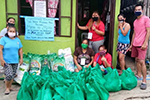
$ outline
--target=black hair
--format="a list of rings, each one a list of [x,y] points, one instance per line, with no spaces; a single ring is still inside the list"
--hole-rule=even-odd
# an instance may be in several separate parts
[[[104,49],[107,49],[105,45],[101,45],[98,47],[98,51],[102,46]]]
[[[15,30],[16,35],[13,37],[17,37],[17,29],[15,27],[11,26],[9,28],[8,26],[7,33],[4,35],[7,37],[9,37],[8,32],[10,29],[10,28],[14,28]]]
[[[121,13],[116,17],[123,16],[125,18],[126,18],[124,14],[122,13]]]
[[[10,17],[7,19],[7,23],[10,19],[13,19],[15,22],[15,18],[11,17]]]
[[[84,40],[88,40],[87,41],[89,45],[89,40],[85,38],[85,39],[82,40],[82,44]]]
[[[141,7],[143,11],[143,4],[141,3],[139,3],[135,5],[135,8],[139,6],[141,6]]]

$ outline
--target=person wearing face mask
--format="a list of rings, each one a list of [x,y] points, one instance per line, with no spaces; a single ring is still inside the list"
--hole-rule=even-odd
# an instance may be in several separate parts
[[[89,41],[90,39],[89,46],[89,47],[93,49],[96,54],[98,51],[98,49],[99,45],[103,45],[104,41],[105,29],[104,23],[101,21],[99,13],[96,11],[94,11],[92,15],[92,17],[88,22],[86,26],[80,26],[77,22],[77,27],[82,30],[89,30],[88,37]]]
[[[143,14],[143,5],[139,4],[138,3],[135,7],[135,11],[134,12],[137,17],[138,18],[134,21],[133,26],[134,24],[134,32],[132,36],[132,40],[131,45],[129,49],[130,51],[131,49],[131,57],[135,57],[137,68],[137,73],[136,77],[139,78],[141,78],[143,76],[142,82],[140,86],[141,89],[144,90],[147,88],[146,80],[147,68],[146,70],[145,60],[148,44],[150,33],[150,21],[149,17],[148,17],[144,15]]]
[[[23,63],[23,56],[22,47],[23,47],[21,42],[19,38],[16,35],[16,28],[11,26],[9,26],[7,31],[8,31],[5,36],[0,39],[0,58],[1,64],[4,68],[5,72],[4,70],[5,78],[5,82],[6,88],[5,95],[7,95],[11,92],[10,91],[14,90],[11,87],[13,80],[16,75],[16,71],[18,66],[18,63],[21,64]],[[20,59],[19,61],[19,57],[20,55]]]
[[[77,47],[74,53],[74,58],[75,68],[75,72],[80,72],[78,71],[82,70],[83,67],[87,67],[88,68],[91,64],[92,66],[94,55],[94,51],[90,48],[88,46],[89,43],[87,39],[84,39],[82,42],[81,47]]]
[[[13,17],[9,17],[7,20],[7,24],[5,29],[4,27],[3,31],[2,29],[0,33],[0,38],[4,36],[5,36],[5,35],[7,32],[8,27],[12,27],[10,26],[14,27],[15,25],[15,19]],[[18,31],[17,33],[17,37],[19,35]]]
[[[122,70],[125,70],[125,56],[130,45],[130,28],[131,28],[129,23],[125,22],[126,19],[124,15],[123,14],[119,14],[118,17],[119,24],[118,25],[118,41],[117,50],[119,58],[120,68],[121,66],[121,72],[120,70],[119,74],[122,74]]]
[[[107,67],[113,67],[111,66],[112,64],[112,57],[108,52],[107,54],[107,50],[104,45],[100,45],[102,46],[99,46],[99,50],[98,48],[99,52],[95,54],[93,65],[94,68],[96,65],[97,64],[99,64],[102,71],[106,71],[104,69]]]

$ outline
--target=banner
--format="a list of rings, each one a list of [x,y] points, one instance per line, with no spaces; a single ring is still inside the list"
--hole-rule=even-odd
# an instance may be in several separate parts
[[[20,16],[21,17],[25,18],[25,40],[33,40],[48,41],[54,41],[54,24],[55,20],[59,20],[55,18],[50,18],[38,17]]]

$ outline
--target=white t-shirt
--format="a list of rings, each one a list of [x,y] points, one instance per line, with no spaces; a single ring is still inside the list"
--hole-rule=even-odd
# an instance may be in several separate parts
[[[7,28],[4,28],[2,31],[1,29],[0,36],[5,36],[5,35],[7,32]],[[18,31],[17,33],[17,37],[19,35]]]

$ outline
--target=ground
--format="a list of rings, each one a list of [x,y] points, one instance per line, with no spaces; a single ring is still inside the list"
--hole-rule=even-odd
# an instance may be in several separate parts
[[[141,90],[139,87],[139,86],[141,82],[141,80],[138,80],[138,84],[137,87],[129,91],[130,90],[122,90],[118,92],[112,93],[110,93],[110,95],[109,100],[150,100],[150,80],[147,80],[147,86],[148,86],[146,90]],[[3,80],[0,80],[0,100],[16,100],[16,98],[18,91],[12,91],[9,95],[6,96],[5,94],[4,96],[5,86],[3,82]],[[136,68],[134,64],[134,60],[128,57],[126,59],[126,63],[127,67],[131,67],[131,69],[135,72],[136,72]],[[12,87],[17,89],[18,90],[19,90],[20,86],[16,84],[12,84],[14,85]]]

